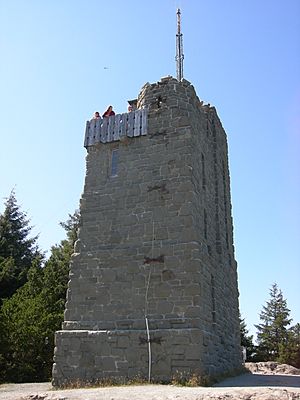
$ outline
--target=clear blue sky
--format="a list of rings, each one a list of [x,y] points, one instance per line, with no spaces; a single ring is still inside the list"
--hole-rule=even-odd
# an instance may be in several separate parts
[[[238,266],[241,311],[251,332],[255,332],[253,324],[259,322],[258,314],[269,297],[269,287],[276,281],[287,300],[295,323],[300,321],[300,167],[300,112],[300,0],[180,0],[125,1],[67,0],[0,0],[0,27],[1,49],[0,78],[0,132],[1,136],[0,159],[0,213],[5,199],[14,187],[18,201],[31,220],[35,233],[39,233],[39,246],[45,251],[64,238],[64,231],[59,226],[78,206],[83,187],[85,171],[85,150],[83,146],[85,123],[96,109],[101,112],[112,103],[117,113],[126,111],[127,99],[135,98],[146,81],[153,83],[168,74],[176,76],[175,61],[176,6],[181,6],[185,56],[184,77],[193,83],[200,99],[215,105],[228,136],[236,255]]]

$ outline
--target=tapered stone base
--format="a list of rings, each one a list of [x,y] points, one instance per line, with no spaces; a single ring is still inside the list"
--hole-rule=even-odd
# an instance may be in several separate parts
[[[143,330],[85,331],[84,330],[56,331],[56,347],[54,359],[55,363],[53,367],[53,386],[62,386],[77,383],[94,383],[104,381],[117,381],[124,382],[132,380],[148,380],[149,374],[149,348],[147,338],[147,332]],[[151,355],[151,380],[156,381],[171,381],[178,373],[187,376],[195,374],[199,375],[208,373],[208,366],[203,365],[201,354],[208,347],[203,344],[204,339],[199,329],[193,328],[189,329],[175,329],[150,331]]]

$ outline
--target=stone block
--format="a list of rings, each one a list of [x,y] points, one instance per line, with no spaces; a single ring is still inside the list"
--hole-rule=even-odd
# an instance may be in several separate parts
[[[117,348],[125,348],[125,349],[129,347],[130,345],[130,343],[129,338],[130,337],[122,335],[124,336],[119,336],[117,342]]]
[[[103,370],[108,371],[116,371],[116,365],[115,358],[111,356],[109,357],[103,356],[101,360],[101,362]]]
[[[201,359],[203,351],[203,348],[200,347],[200,345],[191,345],[187,348],[186,349],[185,356],[187,360],[194,360],[199,362]]]
[[[174,305],[173,303],[167,301],[163,301],[159,300],[157,303],[157,306],[156,306],[159,313],[164,314],[166,314],[172,312]]]
[[[155,285],[154,290],[155,296],[158,298],[167,298],[171,295],[172,289],[168,284],[164,283],[160,283],[160,284]]]
[[[187,307],[187,309],[185,313],[185,316],[191,318],[198,317],[198,319],[201,315],[201,308],[198,306],[189,306],[191,307]]]

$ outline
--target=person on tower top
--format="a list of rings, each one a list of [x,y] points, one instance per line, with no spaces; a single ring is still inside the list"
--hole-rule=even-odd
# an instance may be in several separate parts
[[[107,109],[102,116],[102,118],[109,117],[115,115],[115,112],[113,111],[113,107],[110,105]]]
[[[100,114],[97,110],[95,113],[94,111],[94,114],[92,118],[93,119],[100,119]]]

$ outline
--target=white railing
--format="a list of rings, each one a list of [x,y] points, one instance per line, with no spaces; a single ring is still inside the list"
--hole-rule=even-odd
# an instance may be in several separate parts
[[[84,143],[84,147],[92,146],[97,143],[106,143],[120,140],[123,136],[132,137],[142,136],[147,134],[147,109],[143,109],[139,110],[136,110],[129,113],[119,114],[105,118],[94,119],[87,121],[86,126],[85,138]]]

